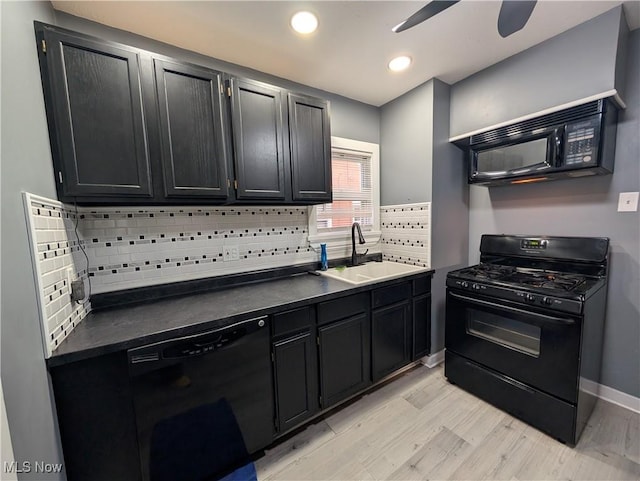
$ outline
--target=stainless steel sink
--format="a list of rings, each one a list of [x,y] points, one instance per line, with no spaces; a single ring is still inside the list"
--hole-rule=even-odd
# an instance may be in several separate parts
[[[428,268],[386,261],[380,262],[372,262],[352,267],[339,267],[331,268],[325,271],[318,271],[321,275],[347,282],[351,284],[358,285],[370,283],[397,278],[407,275],[428,271]]]

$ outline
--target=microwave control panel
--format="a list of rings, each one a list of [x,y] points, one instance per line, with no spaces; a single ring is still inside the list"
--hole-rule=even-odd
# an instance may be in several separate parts
[[[600,119],[598,115],[588,120],[567,124],[565,133],[566,134],[564,163],[568,166],[588,165],[596,163],[598,154],[597,150],[599,133]]]

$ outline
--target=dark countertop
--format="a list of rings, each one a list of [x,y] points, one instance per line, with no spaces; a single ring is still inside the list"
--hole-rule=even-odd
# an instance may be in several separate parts
[[[47,362],[51,367],[168,339],[224,326],[253,315],[264,315],[305,305],[311,301],[316,302],[372,289],[371,284],[358,286],[321,276],[302,273],[283,278],[227,288],[213,291],[167,298],[139,304],[112,308],[91,312],[57,348]],[[434,271],[427,271],[397,279],[380,282],[379,285],[389,284]]]

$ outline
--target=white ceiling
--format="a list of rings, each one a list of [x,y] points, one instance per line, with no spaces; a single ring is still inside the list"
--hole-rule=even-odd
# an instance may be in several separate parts
[[[622,3],[616,0],[582,1],[539,0],[526,27],[504,40],[498,34],[496,28],[500,1],[464,0],[418,26],[399,34],[393,33],[390,29],[425,5],[425,1],[95,1],[52,1],[55,9],[230,62],[248,67],[377,106],[381,105],[434,77],[452,84],[486,67],[526,49],[590,19]],[[292,14],[301,9],[313,11],[319,18],[319,30],[307,38],[294,33],[288,23]],[[410,55],[414,60],[410,69],[402,73],[390,73],[386,67],[388,60],[400,54]],[[625,11],[631,30],[640,27],[640,0],[625,2]]]

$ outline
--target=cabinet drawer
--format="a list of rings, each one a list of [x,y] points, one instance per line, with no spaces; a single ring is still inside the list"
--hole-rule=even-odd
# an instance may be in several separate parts
[[[413,280],[413,296],[418,296],[424,294],[430,293],[431,289],[431,276],[425,275]]]
[[[403,283],[377,289],[373,291],[373,308],[377,308],[406,300],[411,296],[411,282],[405,282]]]
[[[297,332],[310,328],[313,323],[313,312],[311,306],[305,307],[279,313],[273,315],[273,333],[274,337]]]
[[[318,324],[320,325],[353,316],[366,311],[368,303],[368,293],[361,293],[330,301],[323,302],[318,305]]]

